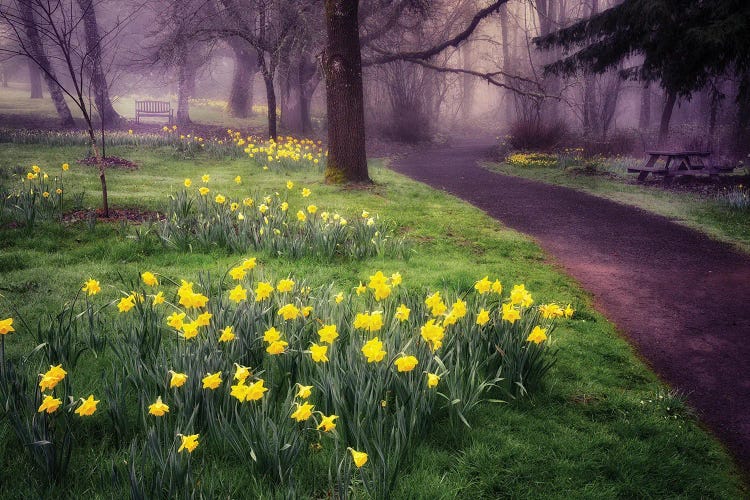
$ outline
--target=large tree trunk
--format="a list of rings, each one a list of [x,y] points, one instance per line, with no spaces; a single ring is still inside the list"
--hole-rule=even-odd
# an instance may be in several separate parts
[[[179,53],[178,58],[178,103],[176,115],[176,124],[182,126],[193,124],[189,114],[189,98],[191,97],[195,84],[195,69],[191,61],[187,47],[183,42],[178,49]]]
[[[28,52],[35,65],[41,70],[62,125],[64,127],[74,127],[75,123],[69,108],[66,102],[58,80],[56,76],[53,68],[45,52],[34,18],[34,12],[29,2],[19,2],[19,5],[22,9],[21,15],[23,16],[24,29],[28,43]]]
[[[281,79],[282,93],[283,97],[281,117],[280,121],[282,128],[292,133],[308,133],[312,128],[312,123],[310,112],[312,96],[319,83],[320,78],[317,72],[317,63],[313,60],[309,60],[304,53],[293,58],[289,61]]]
[[[534,4],[539,25],[539,33],[542,37],[548,35],[557,29],[558,25],[563,25],[564,13],[562,5],[558,5],[558,0],[535,0]],[[560,121],[560,111],[559,100],[553,97],[548,99],[544,99],[542,103],[542,115],[547,118],[548,123],[555,124]],[[544,78],[543,83],[547,95],[552,96],[558,96],[562,91],[562,84],[561,77],[557,75],[551,75]],[[560,59],[560,49],[556,47],[541,55],[542,63],[546,64]]]
[[[659,145],[664,145],[669,135],[669,128],[672,114],[676,101],[676,92],[671,91],[666,94],[665,103],[661,118],[658,139]]]
[[[648,82],[646,82],[641,89],[641,101],[639,117],[639,129],[646,131],[650,129],[651,125],[651,90]]]
[[[42,79],[42,75],[39,68],[33,61],[29,60],[28,64],[30,83],[30,99],[43,99]],[[5,85],[7,88],[7,78],[5,81]]]
[[[299,117],[298,74],[294,69],[297,57],[292,57],[290,50],[286,50],[279,56],[278,77],[279,93],[278,98],[278,102],[281,112],[279,120],[279,124],[281,128],[292,133],[298,133],[301,127]]]
[[[90,73],[91,85],[94,93],[96,108],[105,127],[118,125],[123,120],[115,110],[110,99],[108,86],[102,65],[102,55],[101,40],[93,0],[78,0],[78,4],[82,12],[83,17],[88,59],[87,69]]]
[[[585,135],[589,136],[597,128],[595,115],[598,108],[596,90],[596,78],[594,74],[590,72],[586,72],[584,76],[583,126]],[[590,18],[598,13],[598,0],[592,0],[591,9],[589,13]]]
[[[253,86],[255,75],[257,71],[258,63],[255,51],[244,42],[237,40],[231,40],[230,44],[234,54],[234,67],[232,85],[228,105],[229,113],[233,116],[241,118],[246,118],[252,115],[253,95]]]
[[[364,104],[358,20],[358,0],[325,0],[325,8],[327,43],[322,60],[326,83],[328,134],[328,145],[329,153],[325,177],[328,183],[370,182],[367,165],[365,146]]]

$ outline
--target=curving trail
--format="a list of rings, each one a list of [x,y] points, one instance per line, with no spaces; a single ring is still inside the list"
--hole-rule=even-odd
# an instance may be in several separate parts
[[[436,188],[444,190],[471,203],[508,226],[531,236],[594,296],[597,308],[616,324],[660,377],[685,393],[700,417],[728,448],[745,474],[750,476],[750,257],[657,215],[569,189],[494,173],[477,165],[477,161],[487,157],[493,142],[485,140],[472,140],[450,145],[426,148],[394,161],[391,168]]]

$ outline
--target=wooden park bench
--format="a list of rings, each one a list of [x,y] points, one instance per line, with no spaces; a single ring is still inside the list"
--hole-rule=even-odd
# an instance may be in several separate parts
[[[713,154],[709,151],[645,151],[649,157],[644,166],[628,167],[628,173],[638,173],[638,180],[643,181],[650,175],[663,175],[666,183],[676,176],[688,175],[697,176],[710,176],[714,178],[721,174],[731,173],[734,167],[713,166],[708,163],[708,158]],[[658,162],[663,157],[663,163]]]
[[[144,101],[135,101],[135,117],[136,123],[139,123],[141,116],[156,116],[168,118],[168,123],[172,124],[173,118],[173,111],[170,102],[166,101],[156,101],[146,100]]]

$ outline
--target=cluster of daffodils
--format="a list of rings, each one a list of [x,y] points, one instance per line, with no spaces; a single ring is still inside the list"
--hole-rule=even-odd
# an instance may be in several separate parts
[[[718,199],[731,208],[739,210],[746,210],[750,209],[750,190],[742,184],[739,184],[728,189],[724,188],[718,195]]]
[[[91,322],[93,315],[110,316],[107,347],[116,352],[124,374],[135,384],[136,394],[122,393],[121,383],[104,381],[109,392],[142,409],[137,418],[102,397],[106,412],[97,411],[98,400],[92,395],[75,403],[77,415],[96,415],[126,424],[109,428],[128,428],[142,436],[154,431],[167,437],[161,443],[173,442],[177,452],[189,456],[206,445],[218,452],[225,449],[213,440],[220,435],[239,458],[252,450],[258,470],[276,476],[282,483],[292,479],[296,465],[319,447],[328,449],[339,470],[334,481],[350,481],[349,468],[358,471],[364,489],[373,496],[383,496],[401,462],[439,414],[457,415],[456,422],[466,422],[466,414],[491,391],[522,385],[531,390],[534,377],[542,377],[554,359],[554,351],[546,349],[555,321],[573,316],[572,307],[549,302],[535,307],[533,295],[521,284],[514,285],[506,295],[501,281],[485,276],[474,284],[473,290],[458,294],[436,289],[424,294],[406,289],[402,273],[377,271],[348,290],[330,286],[314,289],[291,276],[270,280],[254,257],[240,261],[217,282],[179,280],[143,270],[137,289],[106,299],[101,283],[93,277],[81,284],[88,314],[70,315]],[[53,419],[63,403],[53,392],[68,373],[50,357],[50,370],[41,375],[36,389],[43,397],[37,412]],[[15,331],[12,317],[0,321],[1,337]]]
[[[199,181],[185,178],[182,191],[170,197],[168,216],[158,227],[162,242],[178,248],[224,247],[233,251],[266,250],[273,254],[296,258],[305,255],[332,258],[342,256],[354,258],[361,258],[387,253],[405,253],[404,242],[393,238],[393,232],[388,224],[366,210],[357,216],[348,218],[337,213],[324,210],[314,203],[311,190],[306,187],[296,187],[293,181],[287,181],[285,188],[268,195],[248,196],[234,200],[212,186],[210,174],[204,174]],[[236,176],[235,183],[242,185],[242,177]]]
[[[280,137],[276,140],[272,139],[266,140],[251,136],[244,137],[241,132],[228,129],[227,133],[229,140],[242,150],[249,158],[263,163],[266,170],[270,165],[288,169],[297,168],[322,167],[328,154],[323,150],[322,141],[314,141],[310,139],[300,139],[289,136]]]
[[[16,188],[7,193],[0,193],[0,220],[4,216],[18,220],[25,225],[32,226],[38,218],[46,217],[61,216],[65,189],[64,182],[64,175],[69,169],[69,163],[64,163],[54,172],[43,169],[37,165],[32,165],[26,173],[19,177]]]
[[[552,167],[556,166],[558,162],[558,158],[554,155],[542,153],[514,153],[506,158],[505,162],[513,166],[528,167]]]

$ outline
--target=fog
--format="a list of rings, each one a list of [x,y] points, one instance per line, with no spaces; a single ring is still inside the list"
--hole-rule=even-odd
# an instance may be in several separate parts
[[[624,78],[622,74],[643,61],[637,52],[599,75],[584,71],[558,76],[545,73],[545,66],[568,54],[558,48],[540,50],[534,40],[619,3],[594,0],[511,0],[483,19],[468,37],[426,58],[404,56],[441,43],[463,30],[488,2],[469,0],[443,1],[411,1],[361,0],[359,14],[367,135],[405,142],[440,140],[446,136],[481,134],[497,136],[516,149],[543,149],[582,148],[589,153],[621,154],[637,153],[656,145],[711,150],[735,157],[747,154],[747,124],[739,110],[738,97],[742,76],[731,70],[713,76],[700,88],[678,95],[672,104],[660,79]],[[271,119],[283,134],[325,136],[326,121],[325,82],[321,61],[326,39],[323,2],[310,0],[124,1],[79,1],[59,3],[70,8],[89,4],[98,25],[101,65],[109,96],[118,114],[105,122],[109,128],[127,128],[134,117],[134,100],[171,100],[179,127],[200,126],[204,107],[214,107],[231,118],[257,117],[256,133],[271,133]],[[32,96],[50,99],[49,84],[29,57],[7,17],[0,33],[2,61],[0,67],[1,92],[22,91]],[[60,83],[71,83],[63,68],[65,62],[50,39],[41,42]],[[84,60],[92,54],[82,49],[91,33],[72,32],[73,53]],[[99,95],[89,81],[84,93],[100,108]],[[384,62],[389,54],[403,55]],[[269,101],[278,114],[269,113]]]

